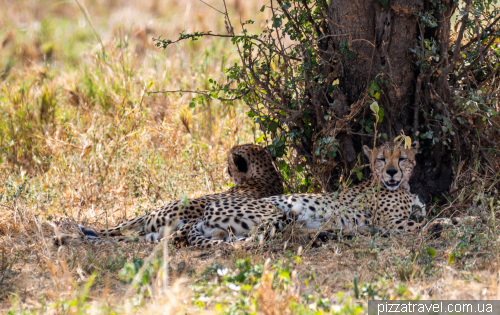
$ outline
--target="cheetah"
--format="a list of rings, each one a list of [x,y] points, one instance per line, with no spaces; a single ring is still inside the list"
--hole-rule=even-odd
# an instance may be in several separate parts
[[[276,170],[269,150],[260,146],[251,144],[234,146],[229,152],[227,158],[228,172],[235,185],[225,192],[207,195],[184,202],[180,200],[165,205],[153,211],[149,214],[140,216],[111,228],[98,231],[79,226],[82,233],[77,237],[84,236],[88,239],[101,239],[105,236],[112,237],[119,240],[127,240],[123,236],[132,232],[137,232],[145,241],[158,241],[164,234],[164,227],[170,227],[174,232],[170,238],[176,245],[181,246],[186,243],[188,233],[193,223],[197,221],[203,214],[207,205],[222,198],[239,198],[258,199],[270,196],[283,194],[283,181],[280,173]],[[71,242],[68,236],[58,236],[56,243],[62,244]]]
[[[367,146],[362,147],[370,162],[373,178],[339,192],[319,194],[296,194],[271,196],[255,200],[232,198],[225,198],[209,204],[201,219],[194,223],[188,235],[189,243],[197,247],[206,248],[226,242],[237,240],[246,240],[249,233],[263,223],[270,223],[276,226],[276,222],[286,219],[292,219],[302,228],[316,231],[327,227],[330,231],[352,233],[372,231],[373,226],[379,234],[397,234],[421,231],[427,221],[419,222],[410,219],[410,215],[419,214],[425,217],[425,206],[416,195],[410,193],[408,183],[415,164],[415,156],[418,152],[419,143],[414,141],[408,149],[395,142],[387,142],[381,146],[371,149]]]
[[[262,199],[275,205],[288,216],[294,218],[299,225],[309,229],[320,229],[326,222],[337,230],[349,232],[364,231],[374,226],[380,234],[397,234],[418,231],[428,222],[424,221],[419,223],[409,219],[411,215],[417,215],[425,216],[425,206],[420,201],[418,196],[410,193],[408,183],[415,164],[415,156],[418,152],[419,143],[414,141],[408,150],[397,143],[389,142],[372,150],[364,145],[363,149],[368,158],[374,175],[372,180],[365,181],[344,191],[334,193],[318,194],[302,194],[288,196],[284,195],[267,197]]]

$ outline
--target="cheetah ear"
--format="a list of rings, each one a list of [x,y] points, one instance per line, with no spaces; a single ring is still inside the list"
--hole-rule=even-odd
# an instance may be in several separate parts
[[[368,158],[371,158],[372,150],[366,145],[364,145],[363,148],[363,150],[365,154]]]
[[[248,170],[248,165],[246,160],[241,155],[233,154],[233,161],[239,172],[241,172],[246,173]]]
[[[420,146],[419,141],[413,141],[411,145],[411,148],[414,149],[418,150],[418,149]]]

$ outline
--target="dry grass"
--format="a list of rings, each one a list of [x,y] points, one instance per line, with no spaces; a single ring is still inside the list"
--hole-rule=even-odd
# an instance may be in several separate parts
[[[240,103],[229,106],[214,102],[198,105],[193,109],[188,106],[193,96],[188,94],[147,94],[152,91],[207,88],[209,77],[224,82],[222,68],[236,60],[234,50],[227,41],[216,39],[182,43],[164,52],[153,47],[152,37],[174,38],[183,30],[213,30],[225,33],[222,16],[199,1],[161,1],[93,0],[84,2],[93,25],[105,47],[100,45],[76,2],[21,0],[1,0],[0,27],[0,159],[1,200],[0,213],[0,311],[18,313],[202,313],[247,311],[274,314],[311,311],[335,304],[349,314],[356,314],[358,305],[365,306],[367,296],[410,298],[466,298],[481,299],[497,297],[497,257],[487,215],[483,224],[453,228],[440,240],[361,239],[331,244],[321,249],[306,249],[298,258],[299,245],[289,242],[285,250],[283,243],[290,236],[286,234],[266,245],[265,249],[202,252],[191,249],[177,249],[163,245],[109,244],[102,246],[83,244],[73,248],[55,248],[50,239],[53,234],[49,221],[58,221],[62,229],[72,230],[76,221],[95,226],[110,226],[148,211],[164,202],[223,190],[229,182],[225,169],[225,154],[235,144],[255,141],[258,132],[245,113],[247,109]],[[490,210],[472,196],[494,197],[489,179],[461,189],[455,196],[457,205],[469,204],[482,215]],[[228,2],[232,16],[257,20],[257,28],[266,17],[258,11],[264,3],[235,0]],[[239,272],[245,274],[241,291],[235,292],[227,286]],[[473,172],[461,173],[460,181],[466,183],[474,177]],[[226,277],[217,276],[216,271],[225,267],[230,269]],[[427,255],[427,246],[436,249],[437,257]],[[135,288],[134,279],[145,284]],[[219,1],[208,1],[215,6],[221,6]],[[250,259],[245,268],[242,259]],[[455,259],[449,263],[450,253]]]

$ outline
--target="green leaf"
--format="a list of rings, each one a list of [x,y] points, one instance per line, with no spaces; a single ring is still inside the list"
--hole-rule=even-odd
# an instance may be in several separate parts
[[[443,132],[447,132],[448,130],[448,128],[444,126],[442,126],[442,130]]]
[[[252,118],[257,116],[256,113],[251,110],[246,113],[248,117]]]
[[[278,123],[274,121],[270,121],[268,126],[268,130],[272,132],[276,132],[277,128],[279,127]]]
[[[189,103],[189,107],[192,108],[196,107],[195,106],[195,104],[196,103],[193,102]]]
[[[240,272],[236,277],[235,280],[240,283],[242,283],[246,278],[246,276],[244,272]]]
[[[263,134],[258,138],[256,139],[256,143],[260,143],[260,142],[264,141],[265,137],[265,134]]]
[[[375,98],[378,99],[380,98],[380,90],[381,92],[379,85],[378,86],[377,82],[373,81],[370,85],[369,90],[370,95]]]
[[[260,12],[264,12],[265,8],[265,5],[263,5],[260,10]]]
[[[287,270],[280,270],[279,274],[279,278],[282,279],[284,279],[289,280],[290,278],[290,272]]]
[[[374,114],[375,118],[376,116],[377,122],[380,120],[379,113],[380,109],[378,104],[377,102],[373,102],[370,106],[370,108]]]
[[[453,252],[449,255],[447,266],[448,265],[453,264],[455,260],[454,261],[455,257],[455,256]]]
[[[281,171],[286,172],[288,169],[288,164],[286,162],[282,162],[281,164],[280,162],[279,168]]]
[[[297,256],[293,257],[293,259],[297,262],[295,263],[300,264],[302,261],[301,257]]]
[[[373,102],[370,106],[370,109],[373,111],[374,115],[378,117],[379,111],[380,110],[379,106],[377,102]]]
[[[298,173],[302,173],[303,169],[304,168],[300,165],[297,166],[297,171]]]
[[[321,155],[320,154],[321,147],[318,146],[315,151],[315,155],[317,156]]]
[[[427,251],[429,255],[433,257],[433,258],[436,257],[436,253],[435,249],[431,248],[432,247],[427,247]]]
[[[380,108],[379,111],[379,116],[378,123],[382,123],[383,119],[385,115],[385,112],[383,108]]]

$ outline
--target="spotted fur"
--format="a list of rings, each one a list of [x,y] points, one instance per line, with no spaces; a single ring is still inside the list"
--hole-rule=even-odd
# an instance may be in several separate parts
[[[365,146],[364,151],[368,157],[375,178],[336,193],[314,194],[301,194],[270,196],[259,200],[237,199],[225,199],[209,204],[202,218],[194,224],[189,233],[189,241],[191,245],[204,248],[247,237],[251,231],[269,220],[274,222],[279,218],[287,218],[295,220],[301,227],[311,230],[328,229],[350,233],[373,230],[382,234],[396,234],[420,231],[426,222],[419,223],[409,219],[412,214],[425,215],[425,207],[416,195],[410,193],[407,183],[412,173],[419,144],[415,143],[408,149],[394,143],[387,143],[372,150]],[[277,212],[274,208],[281,210]]]
[[[201,248],[207,248],[224,243],[229,243],[239,240],[247,240],[252,231],[254,232],[258,229],[263,230],[263,225],[271,226],[275,224],[277,228],[282,228],[281,223],[286,217],[276,209],[273,205],[262,200],[235,198],[225,198],[212,203],[207,206],[202,218],[194,224],[189,233],[189,244]]]
[[[290,217],[295,218],[299,224],[310,229],[329,228],[342,231],[351,232],[364,231],[373,228],[381,234],[396,234],[419,231],[427,222],[420,223],[409,219],[412,214],[425,215],[425,206],[416,195],[410,193],[407,183],[416,164],[415,159],[419,146],[417,141],[409,148],[405,148],[397,143],[389,142],[372,150],[365,146],[364,151],[368,158],[375,178],[336,193],[271,196],[263,199],[277,206]]]
[[[283,194],[283,183],[280,175],[275,168],[270,154],[268,150],[259,146],[251,144],[237,145],[229,151],[227,161],[229,175],[233,178],[234,186],[227,191],[222,193],[206,195],[198,198],[192,199],[184,203],[180,200],[170,203],[159,208],[146,215],[140,216],[109,229],[95,232],[89,229],[81,229],[82,233],[89,238],[108,236],[119,238],[132,232],[136,232],[147,240],[158,240],[163,236],[164,228],[168,226],[176,232],[172,235],[172,240],[179,245],[187,241],[187,235],[194,222],[201,218],[207,205],[222,198],[248,198],[257,199],[274,195]]]

